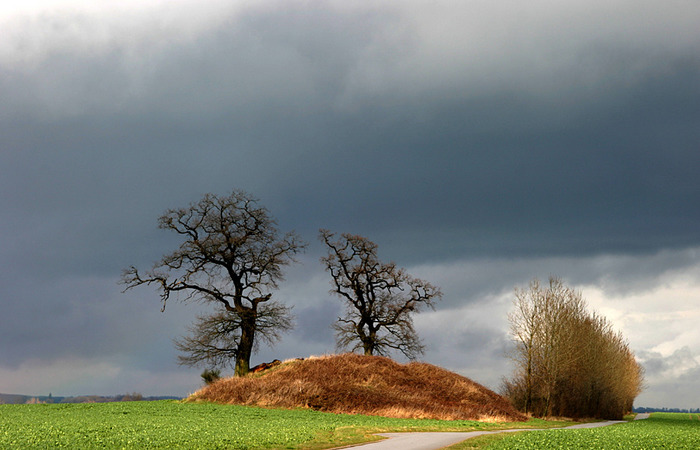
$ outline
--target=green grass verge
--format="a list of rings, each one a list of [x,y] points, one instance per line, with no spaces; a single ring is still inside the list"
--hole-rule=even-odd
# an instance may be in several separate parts
[[[700,448],[700,421],[693,420],[690,414],[670,413],[655,413],[648,419],[594,429],[554,430],[495,434],[473,438],[451,447],[450,450],[479,449],[566,449],[570,448],[583,449],[696,449]]]
[[[391,431],[457,431],[490,430],[524,427],[530,428],[565,425],[569,422],[552,422],[533,420],[526,423],[487,423],[471,421],[453,421],[394,419],[371,416],[329,414],[310,410],[285,410],[202,403],[184,403],[172,401],[135,402],[76,404],[0,405],[0,448],[131,448],[250,449],[257,448],[318,449],[342,446],[375,439],[373,433]]]

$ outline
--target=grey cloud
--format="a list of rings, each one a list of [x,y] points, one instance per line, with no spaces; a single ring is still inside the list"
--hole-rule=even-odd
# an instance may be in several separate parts
[[[685,346],[673,352],[671,355],[665,356],[658,352],[648,351],[641,351],[638,356],[646,370],[647,376],[651,378],[675,376],[676,377],[686,377],[695,373],[700,372],[700,365],[695,359],[696,355],[689,346]]]
[[[506,312],[502,304],[493,304],[488,307],[469,305],[462,305],[456,308],[451,308],[447,305],[440,305],[436,313],[423,313],[415,317],[416,327],[426,347],[425,361],[430,363],[456,371],[492,389],[497,390],[502,377],[509,375],[511,369],[506,354],[510,344],[503,325],[506,320]]]
[[[313,307],[309,307],[302,309],[295,309],[295,314],[297,318],[297,328],[301,339],[312,342],[334,342],[334,334],[331,326],[340,314],[340,302],[330,299]]]
[[[639,360],[646,371],[645,375],[648,384],[647,388],[636,401],[637,405],[643,406],[689,408],[696,408],[695,403],[698,400],[688,393],[697,392],[700,373],[700,365],[697,361],[697,353],[686,346],[675,351],[668,356],[664,356],[660,353],[651,351],[643,351],[638,353]]]
[[[104,30],[82,15],[54,16],[47,15],[13,34],[14,51],[19,53],[22,43],[38,35],[50,35],[36,43],[30,64],[7,57],[3,65],[11,76],[3,77],[3,90],[7,97],[4,114],[29,114],[52,119],[63,117],[88,117],[94,114],[138,116],[156,114],[171,120],[188,122],[207,121],[222,114],[243,121],[250,116],[268,115],[276,109],[292,114],[313,108],[315,102],[327,102],[333,98],[361,50],[371,43],[388,16],[379,7],[353,14],[344,14],[327,4],[319,3],[317,9],[281,4],[271,9],[251,7],[240,13],[225,13],[213,26],[190,33],[181,33],[176,24],[164,28],[151,20],[139,21],[131,27],[116,21],[106,22]],[[95,43],[89,41],[95,32],[104,36]]]
[[[46,282],[35,280],[36,274],[15,274],[10,288],[2,291],[0,339],[13,344],[2,347],[0,354],[4,367],[15,368],[27,360],[54,361],[73,357],[98,358],[108,355],[121,358],[144,356],[143,361],[151,366],[173,363],[175,359],[170,340],[175,336],[185,332],[185,325],[195,314],[196,308],[179,305],[169,305],[167,314],[161,314],[157,294],[153,292],[142,292],[137,295],[122,295],[115,278],[83,277],[64,277]]]
[[[638,85],[676,61],[698,61],[693,56],[698,40],[688,15],[674,16],[665,11],[655,11],[659,26],[649,29],[637,3],[614,22],[607,21],[611,11],[592,6],[588,15],[563,26],[556,21],[573,19],[567,8],[554,8],[545,16],[531,6],[512,5],[512,12],[497,6],[489,7],[434,5],[428,11],[416,4],[400,8],[379,3],[352,8],[340,8],[326,1],[312,7],[279,3],[271,7],[250,7],[236,13],[223,11],[212,26],[179,33],[179,22],[165,26],[156,20],[139,20],[129,26],[114,20],[101,27],[83,16],[47,16],[15,33],[14,48],[18,54],[22,42],[36,35],[46,36],[34,44],[32,63],[5,63],[9,72],[23,75],[4,77],[8,98],[18,98],[14,109],[33,97],[28,106],[70,116],[79,113],[153,114],[189,122],[233,112],[240,121],[251,115],[269,115],[272,108],[296,114],[314,111],[314,106],[348,112],[389,107],[394,113],[406,106],[434,107],[451,99],[474,100],[504,95],[528,102],[545,103],[549,109],[576,111],[577,106]],[[103,37],[94,42],[94,33]],[[638,45],[642,37],[647,45]]]

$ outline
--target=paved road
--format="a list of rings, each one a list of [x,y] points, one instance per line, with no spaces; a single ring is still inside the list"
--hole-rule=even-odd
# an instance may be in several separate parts
[[[389,439],[353,447],[354,449],[371,450],[436,450],[481,435],[507,432],[532,431],[537,431],[541,429],[510,429],[505,430],[462,432],[426,432],[404,433],[381,433],[380,436],[388,437]],[[594,428],[616,424],[625,423],[625,421],[607,421],[603,422],[584,423],[557,429],[571,429]],[[639,417],[643,414],[639,414],[635,419],[643,419],[649,416]]]

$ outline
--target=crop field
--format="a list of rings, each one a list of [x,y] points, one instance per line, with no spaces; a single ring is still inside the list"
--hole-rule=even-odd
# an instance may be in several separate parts
[[[523,433],[493,435],[471,439],[451,448],[458,449],[565,449],[571,448],[587,449],[700,449],[700,421],[697,414],[666,413],[653,413],[649,419],[592,429],[535,431]]]
[[[183,403],[171,401],[79,404],[0,405],[0,448],[171,448],[242,449],[265,448],[312,449],[336,447],[373,439],[372,433],[386,431],[463,431],[525,427],[562,426],[566,423],[547,423],[543,421],[531,421],[526,424],[501,423],[497,424],[469,421],[449,421],[406,419],[391,419],[373,416],[340,415],[307,410],[285,410],[204,403]]]

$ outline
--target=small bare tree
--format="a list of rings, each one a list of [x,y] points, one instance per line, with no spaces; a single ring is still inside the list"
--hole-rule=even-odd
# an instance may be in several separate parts
[[[524,386],[521,394],[525,397],[520,399],[525,412],[531,412],[534,394],[538,344],[539,338],[543,324],[540,318],[541,290],[538,280],[533,280],[528,290],[516,288],[514,305],[516,309],[508,315],[511,328],[511,334],[514,340],[514,348],[510,358],[515,362],[518,378]],[[507,381],[505,386],[512,391]]]
[[[180,363],[193,364],[206,361],[219,366],[230,358],[235,358],[235,374],[239,377],[248,373],[251,355],[255,347],[257,332],[264,338],[274,342],[279,333],[291,328],[290,309],[271,301],[272,291],[283,278],[282,268],[291,262],[296,254],[304,249],[305,245],[293,232],[280,236],[275,223],[265,208],[258,206],[257,201],[244,191],[234,191],[231,195],[219,197],[210,193],[187,208],[168,210],[159,220],[159,228],[176,232],[183,240],[178,249],[164,256],[148,272],[143,273],[133,266],[123,272],[122,281],[127,290],[142,285],[155,285],[159,290],[164,309],[171,295],[181,294],[184,301],[196,300],[215,305],[218,313],[200,318],[192,330],[192,335],[178,342],[178,348],[186,353]]]
[[[381,263],[377,257],[377,245],[363,237],[344,233],[336,240],[335,233],[321,229],[320,238],[328,248],[328,255],[321,260],[332,279],[333,291],[346,303],[346,316],[338,318],[335,326],[338,348],[362,349],[365,355],[381,354],[385,355],[392,350],[398,350],[410,359],[414,359],[425,350],[414,329],[412,315],[425,307],[434,307],[434,300],[442,297],[440,290],[427,282],[410,276],[393,263]]]

